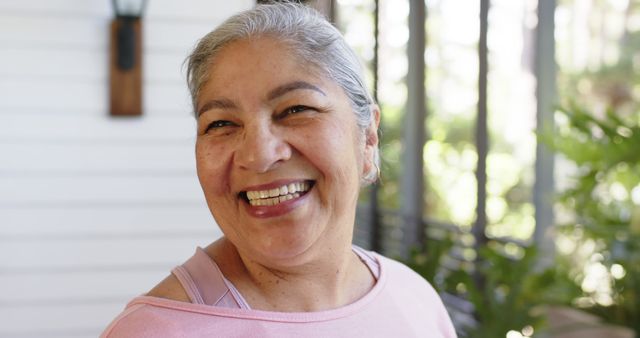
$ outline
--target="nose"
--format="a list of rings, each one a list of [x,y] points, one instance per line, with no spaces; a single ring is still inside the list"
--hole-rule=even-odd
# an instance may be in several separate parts
[[[245,125],[245,129],[237,147],[234,159],[236,164],[243,169],[258,173],[264,173],[274,168],[279,164],[289,159],[292,152],[291,147],[269,122],[257,122],[250,125]]]

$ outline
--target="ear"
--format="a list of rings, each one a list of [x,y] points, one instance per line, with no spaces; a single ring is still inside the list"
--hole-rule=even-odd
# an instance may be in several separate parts
[[[365,130],[365,139],[364,160],[363,173],[364,177],[370,176],[369,174],[373,170],[378,170],[374,167],[376,166],[374,157],[378,147],[379,140],[378,131],[380,120],[380,111],[379,106],[374,104],[375,105],[371,105],[371,112],[373,119],[371,123]]]
[[[366,146],[370,146],[377,147],[378,145],[378,131],[380,120],[380,111],[379,106],[375,104],[371,106],[371,113],[373,117],[373,121],[366,130]]]

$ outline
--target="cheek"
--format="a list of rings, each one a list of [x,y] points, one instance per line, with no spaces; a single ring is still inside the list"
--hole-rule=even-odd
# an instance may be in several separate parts
[[[309,135],[308,140],[314,139],[316,140],[311,148],[311,153],[314,158],[317,165],[322,171],[328,173],[329,177],[336,180],[343,181],[357,180],[359,178],[355,177],[361,169],[363,156],[360,138],[350,129],[346,123],[341,124],[335,123],[316,131],[313,135]]]
[[[210,193],[218,194],[223,193],[228,190],[228,175],[225,174],[225,169],[228,165],[228,161],[226,158],[224,150],[219,147],[196,143],[196,167],[199,180],[206,195]]]

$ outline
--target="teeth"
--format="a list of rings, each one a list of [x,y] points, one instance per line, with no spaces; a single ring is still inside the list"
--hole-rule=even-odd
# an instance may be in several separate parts
[[[256,191],[247,191],[246,195],[249,201],[252,206],[272,206],[301,196],[300,193],[309,190],[310,186],[308,182],[293,182],[275,189]]]
[[[275,197],[279,196],[280,192],[279,193],[279,188],[277,188],[269,190],[269,196],[271,197]]]
[[[293,199],[296,194],[298,198],[299,196],[300,195],[296,193],[295,195],[288,195],[271,198],[264,199],[250,200],[250,204],[253,206],[272,206],[283,202],[287,200]]]

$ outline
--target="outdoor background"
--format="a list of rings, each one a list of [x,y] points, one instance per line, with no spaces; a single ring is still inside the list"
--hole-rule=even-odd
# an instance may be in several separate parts
[[[362,58],[382,109],[382,184],[362,192],[355,242],[404,261],[432,282],[442,294],[462,337],[635,337],[640,330],[640,150],[640,116],[637,103],[640,96],[640,0],[430,0],[341,0],[332,2],[335,23]],[[194,150],[195,133],[182,62],[198,39],[230,15],[254,5],[254,1],[150,0],[144,18],[144,116],[136,118],[115,118],[108,115],[108,33],[113,11],[109,0],[0,0],[0,337],[96,337],[127,302],[165,277],[170,269],[221,234],[207,210],[195,173]],[[411,22],[416,6],[425,6],[421,22]],[[409,37],[422,28],[424,46]],[[424,134],[413,134],[416,125],[423,128]]]

